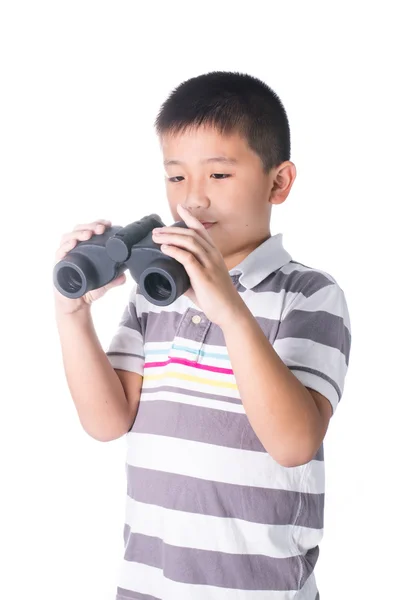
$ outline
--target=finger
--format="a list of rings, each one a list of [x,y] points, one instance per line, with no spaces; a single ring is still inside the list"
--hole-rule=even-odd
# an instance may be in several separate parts
[[[98,219],[98,220],[91,222],[93,223],[85,224],[80,224],[76,225],[73,229],[73,231],[85,229],[89,229],[94,230],[99,225],[101,225],[105,227],[111,226],[111,221],[102,219]]]
[[[93,231],[91,230],[86,229],[84,230],[77,230],[64,234],[61,240],[61,244],[62,244],[69,241],[73,239],[80,241],[88,240],[93,235]]]
[[[207,268],[209,267],[209,263],[205,258],[205,254],[200,252],[197,254],[180,247],[173,245],[169,245],[163,244],[161,247],[161,251],[166,254],[174,258],[184,266],[188,270],[194,273],[198,272],[198,269]]]
[[[91,224],[83,225],[77,225],[74,230],[63,235],[60,241],[60,250],[62,247],[64,251],[64,244],[67,244],[66,249],[64,255],[75,246],[78,241],[86,241],[90,239],[94,234],[103,234],[108,224],[111,225],[111,221],[99,220]]]
[[[175,236],[172,238],[177,241],[179,238],[184,239],[185,237],[194,240],[207,252],[211,252],[213,247],[210,242],[199,235],[199,232],[195,231],[192,229],[184,229],[180,227],[165,227],[158,231],[155,228],[153,231],[153,238],[157,243],[161,243],[165,240],[170,240],[171,236]],[[165,243],[169,244],[169,241],[165,241]]]
[[[182,219],[188,227],[195,230],[205,239],[211,241],[211,238],[207,230],[200,221],[191,214],[189,210],[182,206],[183,205],[178,204],[177,209],[178,213]]]
[[[197,236],[196,238],[192,236],[182,236],[178,234],[172,234],[164,233],[157,237],[161,238],[160,243],[176,247],[181,248],[192,253],[203,266],[207,268],[211,266],[210,255],[206,248],[202,245],[207,243]],[[160,241],[155,236],[155,241]]]
[[[70,239],[69,241],[65,242],[60,246],[55,255],[55,258],[58,263],[61,260],[66,256],[68,252],[74,248],[77,243],[77,239]]]

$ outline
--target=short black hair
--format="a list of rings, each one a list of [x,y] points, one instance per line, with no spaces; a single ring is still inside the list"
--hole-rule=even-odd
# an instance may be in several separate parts
[[[251,75],[235,72],[215,71],[186,80],[176,88],[162,105],[155,122],[156,133],[160,136],[167,133],[175,134],[180,133],[189,128],[205,125],[214,127],[222,134],[238,133],[244,137],[251,149],[258,154],[267,173],[273,168],[290,158],[290,131],[288,119],[284,106],[275,92],[261,80]]]

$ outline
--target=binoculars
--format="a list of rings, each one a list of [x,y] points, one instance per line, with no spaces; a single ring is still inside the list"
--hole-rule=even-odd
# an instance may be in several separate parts
[[[158,215],[152,214],[124,227],[114,226],[107,228],[103,234],[93,236],[88,241],[81,241],[53,268],[53,282],[58,291],[68,298],[75,299],[92,290],[100,288],[115,279],[128,269],[132,277],[137,283],[141,292],[151,304],[166,306],[172,303],[190,287],[190,280],[184,268],[179,262],[163,253],[160,249],[161,245],[154,242],[152,238],[152,230],[157,227],[164,227],[163,223]],[[172,225],[176,227],[188,228],[184,222],[180,221]]]

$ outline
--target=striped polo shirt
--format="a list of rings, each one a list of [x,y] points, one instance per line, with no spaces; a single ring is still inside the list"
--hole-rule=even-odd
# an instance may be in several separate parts
[[[135,286],[107,353],[113,367],[143,374],[143,385],[136,420],[127,435],[127,490],[124,535],[125,549],[118,582],[117,600],[316,600],[319,596],[314,571],[323,532],[324,496],[324,464],[323,445],[308,464],[289,468],[281,466],[267,453],[251,427],[242,404],[222,331],[190,300],[183,295],[166,308],[149,303]],[[281,359],[304,386],[314,389],[327,397],[335,411],[342,394],[348,365],[351,339],[349,316],[343,291],[329,274],[294,261],[283,246],[281,234],[276,234],[260,245],[230,272],[234,285]]]

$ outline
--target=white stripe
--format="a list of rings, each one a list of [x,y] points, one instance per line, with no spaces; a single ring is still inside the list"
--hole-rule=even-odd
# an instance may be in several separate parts
[[[135,372],[143,376],[144,372],[144,362],[141,358],[124,355],[115,355],[111,356],[107,356],[110,363],[113,368],[127,371],[131,372]]]
[[[268,291],[260,292],[255,292],[251,290],[248,290],[240,295],[252,313],[255,317],[261,317],[279,321],[281,317],[283,304],[288,296],[284,290],[277,292]],[[293,295],[298,295],[297,293]]]
[[[164,600],[209,600],[295,600],[315,600],[315,594],[299,595],[299,591],[272,591],[254,590],[248,591],[211,586],[188,584],[173,581],[164,577],[161,569],[134,562],[124,560],[120,573],[118,585],[122,588],[145,594],[151,595]]]
[[[162,471],[201,479],[240,485],[294,491],[304,491],[304,484],[308,484],[308,493],[324,493],[324,462],[314,460],[304,465],[296,467],[286,468],[280,465],[267,453],[231,448],[204,443],[151,434],[137,433],[132,431],[127,434],[127,463],[132,466],[142,468]],[[307,468],[310,476],[306,483],[301,482],[303,471]]]
[[[144,354],[143,345],[143,337],[141,333],[129,327],[122,325],[120,325],[112,339],[109,346],[108,351],[114,351],[130,353]]]
[[[288,541],[291,535],[301,537],[302,547],[312,548],[319,544],[322,536],[321,530],[301,527],[294,528],[290,525],[272,525],[248,522],[241,519],[219,517],[168,509],[154,505],[138,502],[128,496],[126,510],[126,522],[134,533],[160,538],[166,543],[174,546],[226,553],[241,554],[253,554],[262,555],[274,558],[284,558],[299,555],[295,548],[290,553]]]
[[[273,347],[284,363],[289,367],[305,367],[320,371],[332,379],[342,391],[347,368],[345,357],[339,350],[314,341],[300,338],[284,338],[275,340]]]
[[[179,336],[175,336],[173,342],[174,346],[182,346],[193,349],[194,351],[198,351],[201,348],[203,351],[207,345],[207,351],[221,353],[221,347],[219,346],[213,346],[200,343],[197,341],[189,339]],[[226,347],[222,347],[222,351],[223,353]]]
[[[228,401],[216,400],[209,398],[199,397],[188,395],[184,393],[164,391],[160,391],[158,392],[147,392],[141,395],[140,402],[153,401],[165,401],[174,402],[187,405],[197,406],[241,414],[245,414],[245,410],[242,404],[236,404]],[[220,395],[224,394],[224,390],[219,390]],[[151,382],[155,385],[159,385],[155,382]],[[225,395],[229,395],[229,389]],[[167,382],[169,386],[171,384]]]
[[[169,352],[172,346],[173,342],[169,341],[165,342],[145,342],[144,347],[145,352],[153,350],[161,351],[167,355],[168,355]]]
[[[164,367],[162,370],[164,377],[154,380],[146,378],[146,373],[144,374],[143,387],[146,389],[151,389],[162,385],[166,385],[185,389],[196,392],[201,391],[206,394],[215,395],[226,395],[238,400],[240,399],[238,387],[231,387],[219,386],[207,383],[199,383],[195,381],[190,381],[172,376],[165,376],[167,372]],[[199,370],[197,374],[190,373],[190,376],[196,376],[209,381],[213,378],[208,377],[208,372]],[[153,369],[146,370],[148,375],[153,375]],[[220,382],[220,377],[216,379]],[[199,391],[199,385],[202,386]]]

